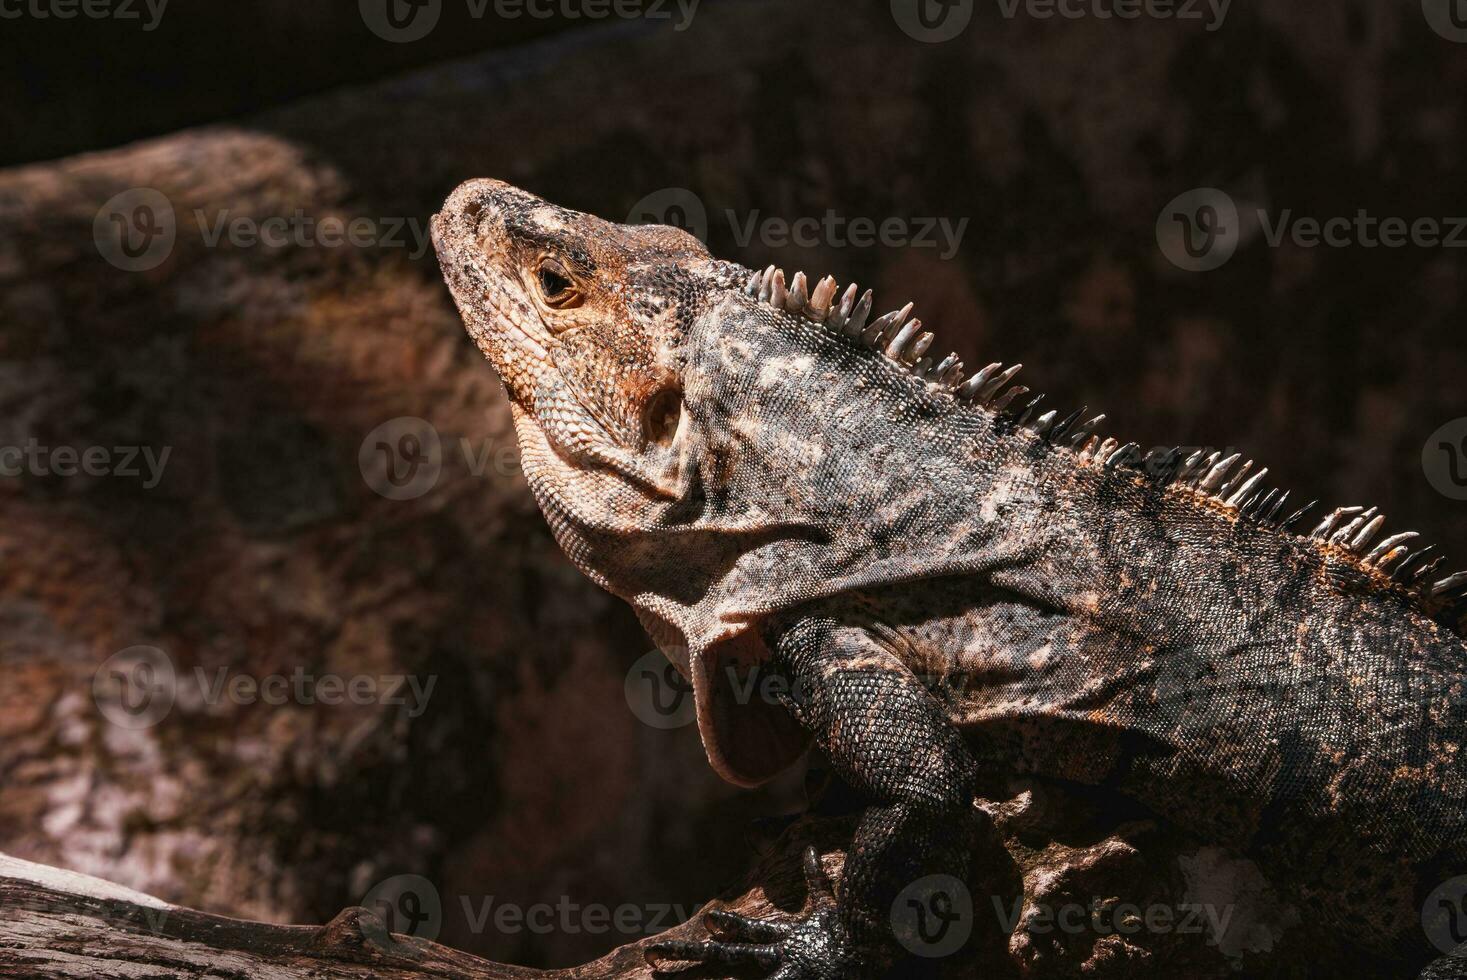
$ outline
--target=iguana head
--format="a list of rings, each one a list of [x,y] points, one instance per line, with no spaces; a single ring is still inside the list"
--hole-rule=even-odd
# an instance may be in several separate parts
[[[498,180],[480,179],[459,186],[432,223],[441,266],[471,336],[496,369],[513,401],[522,438],[527,426],[553,455],[534,458],[533,463],[558,470],[563,481],[596,469],[607,470],[654,493],[671,493],[676,480],[669,455],[682,413],[678,344],[696,300],[708,287],[728,280],[730,266],[712,261],[698,239],[678,229],[664,226],[624,226],[556,206]]]

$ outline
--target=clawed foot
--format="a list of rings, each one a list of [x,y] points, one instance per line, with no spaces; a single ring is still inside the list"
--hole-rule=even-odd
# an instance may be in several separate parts
[[[804,853],[803,866],[812,906],[808,915],[792,922],[767,922],[724,911],[706,912],[703,924],[716,939],[703,942],[668,940],[646,946],[646,962],[660,971],[665,963],[675,961],[736,965],[755,964],[769,972],[767,980],[843,980],[860,974],[860,963],[850,945],[839,912],[832,883],[822,867],[817,849],[809,846]]]

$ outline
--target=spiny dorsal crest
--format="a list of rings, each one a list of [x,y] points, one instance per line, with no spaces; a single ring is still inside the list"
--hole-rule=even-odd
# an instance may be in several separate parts
[[[935,338],[912,313],[913,303],[870,320],[874,294],[851,283],[837,301],[837,281],[828,275],[811,288],[803,271],[787,280],[784,271],[772,265],[748,278],[744,293],[776,309],[804,317],[887,357],[922,381],[946,389],[955,399],[990,411],[1008,426],[1028,428],[1049,444],[1075,450],[1079,460],[1112,470],[1122,466],[1145,473],[1161,485],[1186,488],[1236,513],[1237,519],[1290,532],[1318,504],[1317,500],[1284,515],[1289,492],[1263,485],[1268,469],[1253,470],[1253,460],[1237,465],[1242,454],[1227,455],[1206,448],[1187,455],[1179,448],[1142,453],[1140,446],[1094,435],[1104,414],[1080,423],[1083,408],[1059,420],[1055,410],[1035,415],[1042,393],[1019,407],[1012,404],[1031,390],[1022,385],[1008,386],[1023,365],[990,364],[966,379],[963,364],[955,352],[939,359],[928,354]],[[1390,535],[1371,547],[1386,521],[1376,510],[1355,506],[1336,509],[1303,539],[1352,554],[1359,564],[1410,593],[1425,609],[1455,625],[1467,614],[1467,570],[1433,580],[1443,560],[1434,546],[1413,550],[1406,545],[1420,536],[1416,531]]]

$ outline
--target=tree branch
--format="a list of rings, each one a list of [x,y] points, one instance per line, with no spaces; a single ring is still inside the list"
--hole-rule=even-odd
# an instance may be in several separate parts
[[[0,907],[6,909],[6,920],[0,927],[0,978],[88,978],[145,975],[152,980],[182,980],[205,977],[287,978],[382,978],[386,980],[451,977],[480,980],[631,978],[651,975],[634,943],[583,967],[543,971],[492,963],[431,942],[387,932],[375,912],[359,907],[345,909],[324,926],[281,925],[233,919],[176,906],[103,880],[0,855]]]
[[[941,978],[1066,977],[1228,977],[1245,967],[1287,972],[1289,965],[1329,959],[1252,863],[1172,831],[1156,821],[1098,809],[1070,788],[1038,781],[1012,784],[1010,799],[997,803],[978,800],[971,829],[979,856],[965,885],[927,910],[918,933],[946,917],[963,935],[927,962]],[[324,926],[290,926],[233,919],[184,908],[102,880],[0,855],[0,978],[146,977],[152,980],[208,978],[408,978],[634,980],[668,976],[691,980],[728,976],[719,966],[656,975],[645,962],[642,947],[658,938],[707,939],[702,912],[718,907],[760,919],[799,916],[807,901],[799,855],[813,844],[837,879],[855,820],[838,802],[791,822],[762,848],[762,856],[745,879],[673,929],[625,945],[588,964],[554,971],[497,964],[412,936],[388,932],[377,910],[349,907]],[[893,929],[902,934],[900,918],[909,901],[893,908]]]

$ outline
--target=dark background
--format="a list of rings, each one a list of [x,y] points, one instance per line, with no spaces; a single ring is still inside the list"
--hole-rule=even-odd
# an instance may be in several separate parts
[[[169,0],[151,31],[143,26],[152,19],[143,0],[134,0],[128,9],[141,19],[33,17],[0,20],[0,61],[6,65],[0,131],[8,135],[0,149],[0,165],[27,162],[112,146],[185,127],[249,113],[339,85],[372,80],[440,60],[500,48],[589,23],[563,16],[475,17],[464,0],[443,4],[437,24],[427,36],[409,43],[389,43],[369,30],[355,0],[301,3],[290,0],[255,0],[243,3],[211,3],[206,0]]]
[[[1270,246],[1248,222],[1236,255],[1209,273],[1179,270],[1157,245],[1156,222],[1169,201],[1195,187],[1220,187],[1240,206],[1304,216],[1450,217],[1467,213],[1467,47],[1432,32],[1419,2],[1236,2],[1219,31],[1173,20],[1038,19],[981,2],[955,40],[922,44],[900,30],[890,4],[704,0],[686,32],[661,23],[472,20],[453,2],[428,39],[391,45],[367,31],[355,4],[172,4],[155,32],[117,21],[0,21],[4,163],[0,189],[0,444],[172,447],[162,482],[26,473],[0,482],[0,850],[110,878],[194,907],[265,920],[322,922],[400,873],[426,876],[443,900],[442,941],[532,966],[582,961],[633,937],[613,930],[475,931],[462,905],[550,903],[693,907],[748,864],[748,821],[799,804],[799,773],[755,794],[725,788],[707,770],[693,729],[653,730],[627,708],[623,679],[651,646],[628,611],[581,580],[555,549],[518,475],[499,382],[463,335],[431,256],[406,248],[207,246],[191,216],[335,215],[422,224],[459,180],[490,174],[619,221],[651,193],[684,187],[705,206],[715,254],[871,284],[890,307],[908,300],[971,365],[1015,359],[1054,405],[1107,411],[1110,432],[1142,442],[1241,447],[1305,500],[1381,504],[1394,529],[1418,528],[1462,563],[1467,553],[1467,508],[1429,479],[1431,434],[1467,414],[1461,249]],[[429,710],[413,718],[396,706],[208,704],[193,670],[265,676],[295,670],[438,678]],[[969,219],[955,256],[920,248],[740,244],[727,218],[823,216]],[[108,722],[90,693],[98,664],[138,643],[164,649],[179,674],[177,705],[156,726],[133,732]],[[114,195],[145,186],[164,194],[181,223],[177,246],[155,269],[127,273],[106,262],[92,235],[98,212]],[[399,502],[373,492],[357,462],[368,433],[403,415],[431,421],[446,447],[441,478],[423,495]],[[476,475],[458,450],[460,437],[511,459]]]

